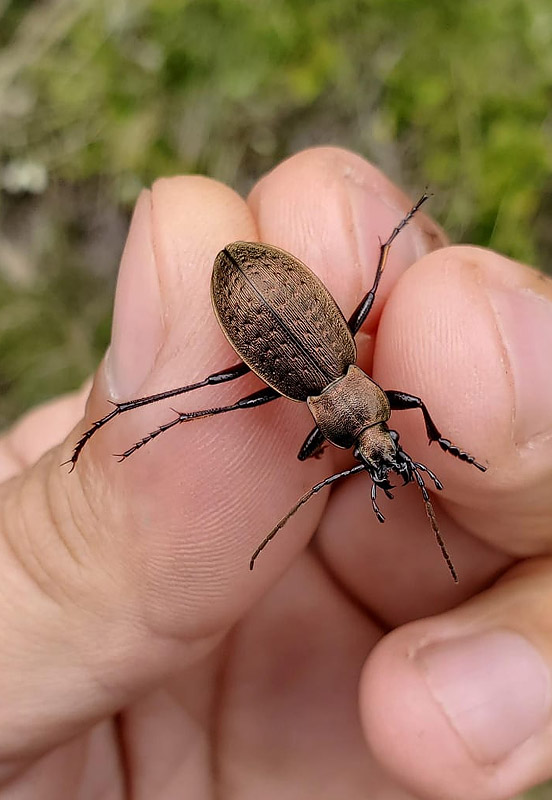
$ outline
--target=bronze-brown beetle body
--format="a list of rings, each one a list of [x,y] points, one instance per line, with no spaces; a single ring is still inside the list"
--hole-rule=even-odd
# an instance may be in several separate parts
[[[348,321],[325,286],[305,264],[283,250],[262,243],[236,242],[228,245],[217,255],[212,273],[211,292],[214,310],[224,333],[242,360],[240,364],[209,376],[201,382],[119,404],[84,433],[74,449],[71,462],[73,468],[85,444],[96,431],[120,413],[205,386],[231,381],[253,370],[268,386],[230,405],[180,414],[153,431],[120,455],[122,461],[157,436],[178,424],[200,418],[261,405],[281,397],[308,404],[316,425],[304,442],[298,456],[300,460],[319,454],[326,441],[340,448],[353,448],[357,465],[326,478],[306,493],[265,538],[251,558],[250,568],[260,552],[297,509],[324,486],[364,470],[372,479],[372,506],[378,520],[385,521],[376,501],[377,488],[392,498],[389,472],[396,472],[405,484],[415,480],[420,488],[431,525],[454,580],[457,576],[440,534],[422,473],[427,473],[437,489],[443,488],[440,481],[428,467],[414,460],[401,449],[397,432],[389,429],[387,424],[392,410],[418,408],[422,411],[429,440],[438,442],[442,449],[484,471],[473,457],[442,437],[420,398],[399,391],[385,391],[356,365],[356,347],[354,338],[371,309],[392,242],[428,197],[425,193],[380,247],[380,256],[373,285]]]

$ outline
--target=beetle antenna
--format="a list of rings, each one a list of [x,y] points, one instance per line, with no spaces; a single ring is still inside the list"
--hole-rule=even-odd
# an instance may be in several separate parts
[[[250,559],[250,570],[253,569],[255,561],[260,553],[286,523],[295,512],[315,494],[323,488],[340,479],[347,477],[365,470],[364,464],[360,464],[328,477],[307,491],[269,533],[257,548]]]
[[[423,497],[427,515],[439,546],[442,554],[446,562],[454,582],[458,584],[458,576],[439,529],[433,507],[422,476],[419,471],[420,464],[412,462],[411,464],[412,470]]]

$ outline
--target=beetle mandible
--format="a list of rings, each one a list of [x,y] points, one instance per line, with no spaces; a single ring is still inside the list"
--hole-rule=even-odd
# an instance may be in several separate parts
[[[443,450],[483,471],[487,470],[474,457],[441,436],[421,398],[399,391],[385,391],[356,365],[355,337],[371,310],[392,243],[430,196],[425,192],[380,247],[380,253],[373,284],[347,322],[328,290],[307,266],[287,252],[266,244],[237,241],[226,246],[215,258],[211,283],[211,294],[214,310],[223,332],[242,360],[239,364],[213,374],[197,383],[117,404],[111,412],[93,424],[77,442],[70,460],[72,470],[88,440],[111,419],[126,411],[204,387],[234,380],[252,371],[268,385],[230,405],[183,413],[151,432],[119,456],[122,461],[165,431],[181,423],[241,409],[253,408],[283,397],[307,404],[316,424],[305,440],[298,454],[299,461],[319,455],[326,442],[343,449],[351,449],[358,464],[328,477],[307,491],[261,542],[249,561],[251,570],[258,555],[295,512],[317,492],[338,480],[366,470],[372,480],[371,499],[373,511],[381,523],[385,519],[377,504],[377,488],[392,499],[389,472],[395,472],[406,484],[415,481],[421,492],[431,526],[454,581],[459,580],[440,533],[422,472],[426,474],[439,491],[443,488],[437,476],[426,466],[412,459],[399,445],[399,434],[387,426],[392,410],[419,409],[422,413],[429,441],[438,443]]]

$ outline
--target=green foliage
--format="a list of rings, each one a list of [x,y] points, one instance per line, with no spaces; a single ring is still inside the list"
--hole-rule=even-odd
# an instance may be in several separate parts
[[[0,277],[0,380],[10,393],[1,407],[6,418],[39,397],[77,383],[107,342],[108,292],[104,283],[113,275],[122,243],[124,221],[140,188],[162,174],[193,171],[209,174],[244,191],[279,159],[305,146],[330,142],[355,149],[376,163],[414,194],[427,184],[437,194],[431,209],[455,239],[489,246],[528,262],[546,264],[552,246],[546,225],[535,224],[549,212],[552,163],[549,104],[552,81],[552,11],[549,0],[261,0],[53,0],[47,4],[0,0],[0,166],[10,167],[22,189],[41,192],[41,174],[49,179],[49,188],[33,199],[0,194]],[[13,278],[2,242],[28,264],[22,288]],[[64,283],[72,284],[73,300],[60,309]],[[101,265],[91,243],[104,235]],[[99,231],[90,221],[100,210],[103,221]],[[19,314],[18,335],[9,321]],[[10,229],[15,217],[17,234]]]
[[[74,388],[94,370],[109,335],[109,315],[107,305],[101,299],[97,281],[84,271],[69,282],[62,271],[42,278],[32,287],[21,289],[0,278],[0,421],[6,421],[37,402],[37,398],[46,398]],[[80,311],[79,317],[75,313],[77,307]]]

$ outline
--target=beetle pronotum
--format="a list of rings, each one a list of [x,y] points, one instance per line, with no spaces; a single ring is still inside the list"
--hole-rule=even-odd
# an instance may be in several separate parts
[[[442,437],[421,398],[399,391],[385,391],[356,365],[355,336],[366,319],[372,307],[392,243],[428,198],[425,192],[380,247],[380,254],[373,284],[347,322],[328,290],[309,268],[289,253],[267,244],[236,241],[226,246],[216,257],[212,274],[211,293],[214,310],[222,330],[242,361],[197,383],[117,404],[111,412],[93,424],[77,442],[70,460],[73,470],[84,446],[99,429],[120,413],[207,386],[234,380],[252,371],[268,386],[230,405],[183,413],[151,432],[118,456],[122,461],[165,431],[181,423],[242,409],[253,408],[283,397],[307,404],[316,424],[301,447],[298,457],[301,461],[319,454],[326,441],[339,448],[352,449],[358,464],[328,477],[307,491],[261,542],[249,561],[251,570],[258,555],[294,513],[316,493],[334,482],[366,470],[372,481],[371,499],[373,511],[380,522],[385,522],[376,498],[378,488],[392,499],[389,472],[393,471],[403,479],[403,485],[415,481],[421,492],[429,521],[453,579],[457,582],[457,575],[440,533],[422,473],[426,474],[440,491],[442,483],[428,467],[412,459],[400,446],[398,433],[387,426],[392,410],[421,409],[429,442],[437,442],[443,450],[483,471],[487,469],[472,456]]]

